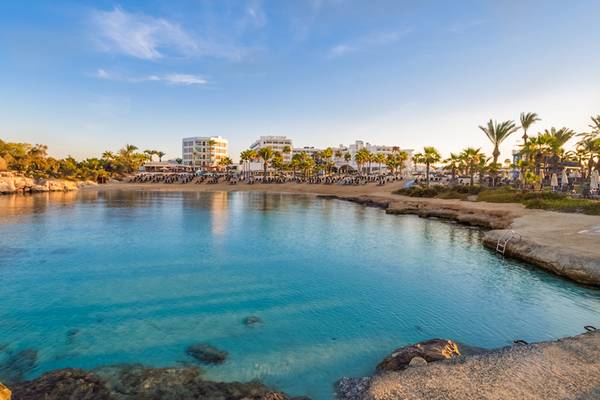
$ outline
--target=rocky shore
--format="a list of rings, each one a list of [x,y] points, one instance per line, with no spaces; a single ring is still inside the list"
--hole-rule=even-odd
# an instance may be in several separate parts
[[[519,344],[492,351],[479,351],[464,352],[460,344],[454,349],[454,342],[437,339],[397,349],[379,365],[373,376],[357,378],[342,378],[336,385],[337,400],[400,400],[404,399],[419,400],[509,399],[539,400],[558,399],[600,399],[600,331],[594,331],[555,341],[530,344]]]
[[[513,237],[507,242],[505,255],[522,260],[579,283],[596,286],[600,286],[600,217],[535,210],[527,210],[516,204],[496,204],[462,201],[441,201],[437,199],[424,199],[399,196],[395,199],[388,196],[370,196],[321,195],[320,197],[350,201],[363,205],[382,208],[389,214],[412,214],[424,218],[436,218],[454,221],[460,224],[479,227],[486,229],[483,241],[484,245],[494,250],[501,238]]]
[[[84,186],[92,186],[97,184],[91,181],[82,181],[78,182],[60,179],[35,179],[18,175],[14,173],[2,172],[0,175],[0,194],[32,193],[49,192],[57,192],[74,191]]]
[[[105,367],[90,371],[79,369],[65,369],[49,372],[34,380],[17,383],[11,387],[13,400],[63,400],[67,399],[104,400],[194,400],[198,399],[215,400],[286,400],[290,399],[286,394],[273,390],[258,382],[241,383],[237,382],[214,382],[203,379],[201,370],[197,367],[167,368],[153,368],[140,365],[118,365]]]

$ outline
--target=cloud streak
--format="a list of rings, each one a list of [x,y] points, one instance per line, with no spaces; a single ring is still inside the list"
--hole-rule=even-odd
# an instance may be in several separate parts
[[[405,30],[397,31],[375,32],[357,38],[352,41],[338,44],[330,48],[328,54],[328,58],[337,58],[355,52],[367,50],[371,48],[387,46],[395,43],[399,41],[411,31],[410,29],[403,29]]]
[[[200,75],[193,74],[175,73],[160,75],[149,75],[138,77],[129,77],[114,73],[101,68],[96,71],[94,76],[99,79],[132,83],[155,82],[163,82],[167,84],[179,86],[206,85],[209,83],[207,79]]]

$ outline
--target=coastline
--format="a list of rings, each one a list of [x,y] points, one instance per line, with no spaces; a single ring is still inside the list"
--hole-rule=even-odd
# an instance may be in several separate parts
[[[512,346],[471,354],[461,347],[462,356],[450,360],[430,361],[401,370],[390,370],[359,378],[341,378],[346,390],[336,393],[339,400],[437,399],[496,398],[498,393],[507,398],[541,399],[552,398],[583,398],[600,395],[600,357],[600,330],[550,341]],[[342,187],[335,185],[276,184],[266,185],[212,185],[114,184],[83,188],[78,191],[90,195],[122,191],[155,192],[224,192],[245,191],[312,195],[318,198],[342,200],[382,209],[389,214],[412,214],[425,218],[439,218],[486,229],[484,244],[495,248],[494,235],[500,235],[509,228],[523,234],[521,240],[508,246],[507,253],[522,259],[530,253],[538,263],[545,258],[560,257],[563,263],[568,264],[567,273],[573,275],[578,272],[572,260],[574,256],[588,257],[588,262],[597,262],[600,258],[590,240],[597,242],[600,237],[595,228],[600,225],[600,217],[529,210],[518,204],[505,204],[448,200],[411,198],[392,194],[402,183],[395,183],[383,187],[372,185]],[[252,383],[220,383],[204,380],[196,369],[184,368],[147,368],[139,366],[119,367],[118,373],[105,376],[94,371],[72,370],[55,370],[34,380],[23,382],[13,388],[20,398],[40,398],[41,394],[57,393],[57,400],[69,392],[76,397],[87,391],[102,390],[97,399],[129,399],[115,394],[113,387],[120,386],[126,381],[133,386],[127,390],[134,396],[143,394],[150,398],[161,398],[157,392],[166,386],[180,398],[195,398],[208,387],[220,394],[250,390],[242,396],[259,400],[279,400],[290,399],[284,393]],[[589,273],[585,271],[578,279],[588,279]],[[557,248],[554,256],[549,252],[549,248]]]
[[[338,400],[391,400],[402,399],[425,400],[500,399],[521,399],[534,400],[557,399],[591,399],[600,397],[600,360],[597,356],[600,351],[600,331],[596,331],[551,341],[547,341],[523,345],[515,345],[476,355],[464,356],[417,366],[409,366],[406,370],[380,373],[371,377],[355,378],[342,378],[338,383]]]
[[[404,182],[396,182],[383,186],[372,184],[357,186],[349,186],[314,184],[245,184],[231,185],[222,183],[213,185],[179,184],[137,184],[123,183],[84,187],[80,190],[87,192],[93,191],[108,192],[117,190],[138,191],[176,191],[210,192],[223,191],[228,192],[245,191],[302,194],[354,202],[362,205],[382,208],[389,214],[413,214],[425,218],[437,218],[486,229],[483,245],[495,250],[498,240],[509,230],[515,231],[518,235],[506,245],[506,255],[527,262],[550,272],[564,277],[581,284],[600,286],[600,217],[591,215],[560,213],[551,211],[526,209],[523,205],[512,203],[494,203],[424,198],[414,198],[391,193],[403,186]]]

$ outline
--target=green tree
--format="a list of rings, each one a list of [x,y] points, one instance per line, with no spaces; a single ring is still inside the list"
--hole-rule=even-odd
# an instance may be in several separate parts
[[[445,160],[444,159],[445,169],[451,172],[451,183],[454,184],[456,183],[456,177],[457,173],[463,166],[463,158],[459,155],[454,153],[450,153],[450,157]]]
[[[430,166],[437,163],[441,161],[441,156],[439,152],[435,147],[431,146],[425,146],[422,153],[418,153],[413,156],[413,162],[416,164],[424,164],[426,167],[426,186],[429,187],[430,183]]]
[[[470,186],[472,187],[474,184],[474,177],[477,172],[482,168],[482,161],[485,166],[485,155],[478,149],[470,147],[465,149],[460,153],[460,157],[464,163],[467,172],[470,178]]]
[[[527,113],[521,112],[520,117],[521,129],[523,129],[523,137],[522,135],[524,146],[525,144],[526,146],[528,137],[527,132],[530,127],[536,122],[541,121],[541,120],[536,113],[532,113],[532,112]]]
[[[499,145],[513,133],[517,131],[517,127],[513,121],[506,121],[499,123],[490,119],[488,122],[487,126],[478,126],[486,135],[493,145],[493,150],[492,154],[493,158],[493,170],[497,171],[498,167],[498,158],[500,155]],[[495,186],[497,172],[492,173],[492,185]]]
[[[258,150],[257,154],[263,161],[264,176],[266,177],[269,164],[269,162],[273,157],[274,153],[272,148],[270,147],[263,147]]]

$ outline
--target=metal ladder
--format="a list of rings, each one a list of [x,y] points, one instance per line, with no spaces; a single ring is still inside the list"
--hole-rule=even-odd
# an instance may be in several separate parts
[[[521,240],[521,235],[516,232],[513,230],[507,230],[498,240],[496,250],[499,254],[505,255],[506,248],[509,242],[513,239],[518,238],[517,242]]]

